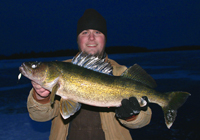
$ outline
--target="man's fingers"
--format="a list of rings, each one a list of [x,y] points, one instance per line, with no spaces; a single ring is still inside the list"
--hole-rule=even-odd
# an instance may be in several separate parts
[[[43,97],[47,97],[50,93],[50,91],[46,89],[45,89],[38,84],[33,81],[30,82],[32,83],[34,90],[35,88],[36,93]]]
[[[41,92],[40,91],[40,96],[45,97],[49,96],[50,92],[49,90],[45,90]]]
[[[137,99],[134,97],[130,97],[128,101],[128,99],[123,99],[122,102],[122,107],[123,107],[125,112],[130,116],[134,115],[139,114],[140,110],[140,104],[139,104]]]
[[[143,96],[141,99],[141,110],[146,111],[149,105],[149,101],[147,97],[148,96]]]
[[[137,99],[135,98],[137,97],[130,97],[129,100],[130,106],[132,110],[133,113],[135,114],[139,114],[140,112],[140,105]]]

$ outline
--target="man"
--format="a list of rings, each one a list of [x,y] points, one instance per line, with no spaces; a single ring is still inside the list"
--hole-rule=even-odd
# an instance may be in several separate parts
[[[107,109],[98,107],[94,107],[86,105],[82,105],[81,109],[73,116],[68,119],[64,120],[60,114],[59,107],[59,96],[55,101],[53,108],[50,104],[49,97],[50,99],[50,91],[46,90],[36,83],[32,82],[33,88],[30,92],[28,99],[27,105],[30,116],[33,120],[42,122],[45,121],[52,120],[51,132],[49,139],[52,140],[75,140],[79,139],[88,140],[130,140],[132,139],[128,129],[124,127],[133,128],[138,128],[142,127],[146,125],[150,122],[151,116],[151,110],[148,106],[148,101],[147,97],[142,97],[146,100],[147,104],[145,107],[140,107],[139,103],[135,97],[131,97],[130,99],[126,99],[122,100],[122,106],[118,108],[115,108],[115,112],[111,109]],[[105,47],[107,36],[106,20],[94,9],[87,9],[79,20],[77,26],[77,40],[79,51],[87,54],[91,54],[103,58],[112,65],[113,69],[113,75],[120,76],[127,68],[124,66],[120,65],[113,60],[109,59],[105,52]],[[69,62],[72,60],[67,60],[64,62]]]

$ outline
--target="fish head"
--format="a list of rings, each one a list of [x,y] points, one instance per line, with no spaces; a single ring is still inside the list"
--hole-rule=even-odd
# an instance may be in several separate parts
[[[48,69],[47,66],[40,62],[24,62],[19,68],[19,70],[22,74],[23,75],[33,81],[37,83],[39,82],[40,83],[44,81],[46,77],[47,69]]]
[[[59,76],[59,72],[57,71],[55,66],[53,66],[53,64],[46,62],[24,62],[19,68],[19,70],[22,74],[23,75],[29,79],[37,83],[43,87],[47,89],[51,90],[52,86],[54,86],[56,83]]]

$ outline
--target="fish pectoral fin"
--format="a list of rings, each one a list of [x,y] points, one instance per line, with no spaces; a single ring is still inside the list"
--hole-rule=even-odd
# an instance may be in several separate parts
[[[59,84],[57,83],[52,89],[50,96],[50,100],[51,106],[54,102],[55,96],[58,89],[59,88]]]
[[[75,114],[73,113],[75,113],[80,109],[81,105],[80,103],[70,100],[68,100],[61,98],[60,103],[60,112],[63,118],[66,119],[73,115]]]

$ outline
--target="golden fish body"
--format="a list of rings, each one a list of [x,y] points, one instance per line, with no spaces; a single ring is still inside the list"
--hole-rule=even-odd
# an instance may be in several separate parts
[[[88,104],[89,105],[103,107],[120,107],[122,99],[127,98],[134,96],[140,101],[142,96],[147,96],[151,103],[155,103],[161,106],[164,112],[165,120],[167,127],[170,128],[174,121],[176,116],[176,112],[179,107],[184,103],[190,94],[189,93],[180,91],[164,93],[159,93],[152,88],[156,86],[155,82],[141,67],[136,64],[131,67],[124,72],[121,76],[113,76],[101,73],[82,67],[75,65],[71,63],[54,61],[55,62],[26,62],[19,68],[21,73],[29,79],[34,81],[50,91],[51,91],[51,103],[53,103],[55,94],[61,96],[61,105],[60,109],[62,114],[64,118],[67,118],[74,114],[80,107],[80,103]]]
[[[142,96],[148,96],[150,102],[158,103],[159,105],[164,104],[166,104],[166,100],[165,95],[161,94],[150,88],[145,85],[133,80],[120,76],[113,76],[107,75],[82,68],[80,73],[80,67],[76,66],[77,65],[72,65],[70,63],[67,65],[71,65],[73,68],[73,71],[66,70],[64,73],[68,73],[69,74],[64,74],[61,79],[59,79],[58,83],[60,83],[60,87],[57,92],[56,94],[60,96],[65,99],[68,99],[77,101],[81,103],[87,104],[95,106],[104,107],[120,106],[121,104],[121,100],[125,98],[128,98],[134,96],[135,96],[139,101]]]

